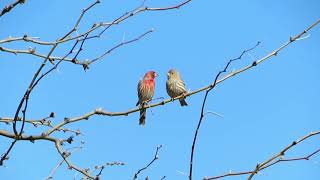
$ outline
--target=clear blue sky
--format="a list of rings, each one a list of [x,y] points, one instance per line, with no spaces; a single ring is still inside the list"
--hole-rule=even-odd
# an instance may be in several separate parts
[[[228,59],[236,57],[245,49],[251,47],[258,41],[263,42],[259,47],[241,60],[233,64],[230,70],[234,70],[249,64],[255,59],[266,55],[319,18],[319,1],[294,0],[290,1],[203,1],[195,0],[178,10],[142,13],[112,28],[101,38],[86,42],[84,50],[78,58],[91,59],[125,39],[129,40],[152,28],[156,30],[140,41],[117,50],[102,60],[92,65],[88,71],[84,72],[81,66],[65,63],[40,83],[31,96],[28,117],[35,119],[45,117],[53,111],[57,117],[51,121],[58,123],[65,117],[76,117],[99,107],[109,111],[125,111],[134,107],[137,100],[136,86],[138,81],[147,70],[155,70],[158,74],[155,97],[168,97],[165,90],[166,72],[173,67],[180,71],[189,90],[194,90],[211,83],[216,73],[224,67]],[[209,115],[204,118],[197,143],[194,162],[194,179],[223,174],[229,172],[253,170],[256,164],[267,159],[298,138],[312,131],[319,130],[320,74],[320,27],[316,27],[309,33],[311,37],[297,42],[272,59],[219,85],[209,96],[206,111],[213,111],[223,115],[223,119]],[[146,127],[138,126],[138,113],[117,117],[94,116],[87,121],[76,123],[67,128],[80,129],[82,133],[70,147],[78,146],[81,140],[85,141],[84,149],[73,154],[71,160],[80,167],[90,167],[107,162],[119,161],[127,163],[121,167],[107,167],[103,172],[103,179],[131,179],[136,171],[147,164],[153,157],[156,147],[161,144],[160,158],[147,170],[141,173],[140,178],[148,176],[153,180],[165,176],[169,179],[180,180],[187,179],[189,168],[189,157],[194,133],[200,114],[200,108],[204,94],[203,92],[187,98],[188,107],[180,107],[177,101],[148,110]],[[60,37],[72,27],[82,9],[88,6],[92,1],[43,1],[29,0],[24,5],[20,5],[0,19],[0,39],[19,36],[26,34],[39,37],[43,40],[52,41]],[[33,144],[29,142],[21,142],[16,145],[4,167],[0,168],[0,179],[44,179],[61,159],[52,143],[38,141]],[[0,116],[13,117],[19,100],[22,96],[35,71],[42,61],[37,58],[26,55],[14,55],[0,52],[0,100]],[[320,175],[320,156],[316,155],[311,160],[279,164],[254,177],[259,180],[282,179],[298,180],[305,179],[317,179]],[[105,0],[87,14],[81,24],[79,32],[83,32],[95,22],[107,22],[140,5],[141,0],[111,1]],[[319,148],[319,137],[314,137],[292,149],[285,157],[302,157]],[[65,165],[56,172],[55,179],[80,179],[81,175],[77,172],[68,170]],[[151,7],[167,6],[181,2],[165,0],[161,1],[149,0],[145,3]],[[26,49],[33,44],[13,43],[3,47]],[[0,136],[0,149],[2,154],[11,141]],[[62,56],[69,50],[71,43],[54,52],[54,56]],[[28,125],[24,131],[28,134],[43,132]],[[0,8],[13,1],[5,0],[0,2]],[[0,129],[11,130],[10,126],[0,124]],[[37,51],[46,53],[49,49],[38,47]],[[246,175],[229,179],[247,179]],[[69,137],[65,134],[55,134],[56,137]]]

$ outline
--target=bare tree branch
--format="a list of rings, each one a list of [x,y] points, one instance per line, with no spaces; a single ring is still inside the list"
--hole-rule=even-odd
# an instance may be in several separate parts
[[[93,63],[95,62],[106,56],[106,55],[110,53],[114,50],[120,47],[131,43],[139,40],[148,34],[153,32],[154,30],[152,29],[148,31],[133,39],[126,41],[120,43],[107,51],[101,55],[96,58],[92,59],[94,60],[89,61],[88,65],[89,64]]]
[[[83,10],[80,16],[75,25],[65,36],[61,38],[56,41],[52,42],[39,41],[37,37],[29,37],[27,34],[22,37],[10,37],[4,40],[0,40],[0,44],[17,41],[22,41],[34,43],[40,45],[55,45],[64,43],[72,40],[76,40],[81,43],[82,48],[84,41],[90,39],[94,38],[98,38],[108,29],[112,26],[118,24],[131,17],[142,12],[147,11],[161,11],[168,10],[177,9],[192,1],[188,0],[176,5],[167,7],[156,8],[152,8],[144,7],[144,3],[133,11],[125,13],[111,22],[103,23],[95,23],[90,29],[83,33],[73,37],[69,36],[78,29],[81,20],[85,12],[101,1],[97,0],[96,2],[91,5],[87,8]],[[71,62],[75,64],[81,65],[84,67],[100,59],[111,52],[108,51],[95,59],[91,60],[85,61],[78,60],[75,58],[69,59],[71,58],[65,58],[53,56],[48,57],[50,61],[59,60],[65,61],[67,62]],[[0,51],[16,54],[26,54],[33,55],[45,59],[47,56],[36,52],[36,49],[34,48],[26,50],[11,49],[0,46]],[[144,36],[153,31],[151,30],[146,33],[133,40],[127,42],[123,42],[120,46],[136,41],[140,39]],[[101,27],[105,27],[98,35],[90,36],[88,35]],[[80,51],[83,49],[80,47]],[[76,57],[80,52],[78,52]]]
[[[8,155],[17,141],[17,137],[18,138],[22,137],[23,130],[25,126],[26,115],[26,111],[27,111],[29,97],[32,91],[37,84],[44,76],[40,76],[40,77],[41,78],[37,79],[40,73],[45,66],[48,60],[50,61],[50,59],[49,58],[54,51],[58,45],[59,44],[54,44],[46,57],[43,62],[37,70],[31,81],[20,102],[16,110],[13,123],[13,131],[16,137],[14,141],[13,141],[8,149],[1,158],[0,161],[0,165],[3,165],[3,161],[6,160]],[[70,33],[74,32],[85,12],[94,6],[98,2],[95,2],[83,11],[73,29],[68,32],[62,39],[66,38]],[[22,109],[22,116],[23,114],[22,124],[20,128],[20,131],[18,132],[16,127],[17,123],[17,120],[19,116],[21,109]],[[47,72],[48,73],[52,71],[52,69]],[[22,108],[23,106],[24,104],[24,106],[23,110]]]
[[[30,37],[27,35],[22,36],[24,37],[9,37],[6,39],[0,40],[0,44],[1,44],[17,41],[22,41],[29,42],[41,45],[53,45],[56,43],[54,42],[47,42],[38,40],[36,40],[41,38],[37,37]]]
[[[37,53],[35,48],[24,50],[16,50],[0,47],[0,51],[2,51],[17,54],[21,53],[34,55],[44,59],[42,63],[36,72],[31,81],[18,106],[14,117],[12,121],[10,119],[2,119],[2,122],[8,123],[12,123],[14,135],[8,132],[3,130],[0,131],[0,135],[14,139],[7,151],[1,156],[0,165],[3,165],[3,161],[7,159],[9,154],[16,142],[20,140],[28,140],[32,142],[36,140],[48,140],[54,142],[57,150],[69,167],[76,170],[91,179],[94,178],[84,170],[79,168],[71,163],[68,158],[64,153],[62,149],[61,144],[66,141],[71,143],[72,139],[71,137],[66,140],[60,140],[47,136],[53,132],[53,131],[47,134],[43,132],[41,135],[31,136],[22,135],[26,123],[37,125],[39,124],[52,127],[50,123],[41,123],[44,121],[30,121],[26,120],[26,114],[30,95],[35,87],[44,77],[57,68],[60,63],[64,61],[68,61],[77,64],[82,64],[85,70],[90,63],[95,62],[119,47],[137,41],[146,35],[152,32],[152,30],[148,31],[137,38],[119,44],[109,50],[105,53],[89,62],[85,61],[81,63],[76,59],[80,52],[85,41],[92,37],[88,37],[91,32],[92,32],[99,27],[106,26],[102,32],[100,32],[99,37],[107,29],[113,25],[121,22],[134,15],[125,13],[125,14],[119,18],[115,19],[112,23],[108,24],[101,23],[98,25],[94,24],[91,29],[84,33],[73,37],[71,35],[76,32],[85,13],[101,1],[97,0],[82,11],[73,28],[62,37],[54,42],[39,41],[37,37],[28,37],[28,35],[24,35],[23,37],[13,38],[10,37],[4,40],[0,40],[0,44],[18,41],[22,41],[34,43],[38,45],[48,45],[52,46],[48,54],[44,55]],[[70,40],[76,40],[72,48],[66,56],[62,57],[63,58],[50,56],[59,45]],[[46,72],[41,75],[40,74],[46,65],[48,60],[52,63],[58,59],[58,63]],[[80,49],[72,59],[67,58],[73,51],[79,42],[81,42]],[[67,129],[58,127],[53,127],[54,131],[70,131]],[[171,7],[154,9],[149,9],[152,11],[173,9],[174,6]],[[180,7],[189,2],[190,0],[177,5],[176,8]],[[135,11],[134,14],[148,10],[149,8],[141,9],[139,11]],[[22,122],[19,132],[17,129],[17,122]],[[22,114],[22,118],[19,117],[20,111]],[[101,174],[102,170],[98,173]]]
[[[196,142],[199,129],[204,116],[205,116],[205,112],[204,111],[208,95],[211,90],[216,86],[218,79],[222,73],[227,72],[228,68],[233,61],[240,60],[243,56],[244,54],[250,51],[255,49],[258,45],[259,47],[260,42],[258,42],[255,46],[249,49],[245,50],[241,53],[239,57],[229,60],[229,61],[226,65],[223,70],[220,71],[216,76],[212,85],[213,86],[208,89],[207,89],[205,94],[201,108],[200,117],[194,136],[192,145],[191,149],[189,174],[189,180],[192,180],[193,164],[193,159],[195,147]]]
[[[81,60],[77,59],[77,57],[82,50],[82,46],[85,41],[86,40],[79,40],[76,42],[81,42],[81,46],[79,50],[73,58],[51,56],[47,58],[52,62],[55,61],[63,61],[70,62],[75,64],[82,65],[85,70],[89,68],[89,65],[103,58],[110,53],[115,50],[122,46],[138,41],[150,33],[151,33],[155,30],[151,29],[135,38],[127,41],[121,42],[97,57],[96,57],[91,60],[89,59],[85,60]],[[11,53],[16,55],[19,54],[27,54],[35,56],[46,60],[47,56],[43,54],[37,53],[35,48],[31,48],[27,50],[23,50],[11,49],[3,47],[0,46],[0,51]],[[70,51],[70,55],[72,51]],[[87,39],[89,38],[84,38]]]
[[[144,107],[139,107],[131,109],[126,111],[114,112],[106,111],[101,108],[98,108],[81,116],[72,118],[67,118],[62,122],[57,125],[52,129],[46,132],[50,134],[57,129],[67,124],[76,122],[82,120],[88,120],[91,116],[95,115],[114,116],[127,116],[130,114],[140,111],[141,108],[148,109],[148,108],[152,108],[172,102],[182,97],[186,97],[211,89],[217,85],[232,77],[237,75],[254,67],[268,59],[273,56],[275,56],[289,45],[294,42],[299,38],[301,37],[314,27],[320,23],[320,19],[318,19],[318,20],[306,29],[299,34],[293,37],[290,37],[289,41],[284,44],[277,49],[273,51],[267,55],[255,61],[251,64],[245,67],[231,72],[224,76],[220,79],[218,79],[213,83],[201,88],[183,95],[178,96],[174,98],[170,98],[153,104],[150,104]]]
[[[178,96],[175,98],[171,98],[157,103],[151,104],[145,107],[139,107],[123,112],[111,112],[105,111],[101,109],[100,108],[90,112],[78,117],[72,118],[67,118],[62,122],[58,124],[44,134],[49,135],[53,132],[65,125],[71,123],[76,122],[82,120],[86,120],[90,117],[94,115],[116,116],[126,116],[130,114],[138,111],[142,108],[152,108],[158,106],[163,105],[176,100],[182,97],[182,96]],[[232,72],[226,75],[220,79],[215,82],[217,83],[212,84],[191,92],[187,94],[183,95],[184,96],[187,97],[200,92],[205,91],[226,80],[255,66],[266,60],[271,57],[276,55],[282,50],[290,44],[300,38],[319,23],[320,19],[319,19],[305,30],[299,34],[295,36],[290,38],[290,40],[279,48],[264,57],[241,69]]]
[[[317,132],[312,132],[309,134],[301,138],[296,141],[294,141],[277,154],[264,162],[259,164],[257,164],[256,169],[252,172],[248,178],[248,180],[251,180],[254,175],[258,173],[261,169],[261,168],[266,167],[270,167],[267,165],[271,163],[273,165],[272,163],[275,159],[285,155],[286,152],[293,147],[298,144],[309,138],[318,134],[320,134],[320,131],[315,131]],[[307,159],[305,158],[297,158],[296,159],[300,160],[303,159]],[[317,152],[311,154],[311,155],[316,154],[319,150],[315,151]]]
[[[296,161],[304,160],[308,160],[313,156],[319,153],[320,151],[320,149],[318,149],[307,155],[307,156],[295,158],[291,158],[285,159],[283,158],[285,154],[288,150],[293,148],[296,145],[307,139],[311,138],[313,136],[319,135],[320,133],[320,131],[315,131],[317,132],[312,132],[305,136],[301,138],[296,141],[294,141],[282,150],[277,154],[264,162],[256,166],[254,170],[250,171],[236,172],[234,173],[230,172],[222,175],[211,177],[206,177],[202,179],[206,180],[210,180],[219,179],[226,177],[233,176],[239,176],[243,175],[250,174],[249,178],[247,179],[250,179],[256,174],[260,171],[270,167],[281,162]]]
[[[16,0],[15,2],[9,5],[8,5],[2,9],[1,14],[0,12],[0,17],[2,17],[2,16],[10,11],[19,4],[21,4],[25,3],[25,0]]]
[[[297,35],[293,37],[290,37],[288,42],[287,42],[272,52],[264,57],[258,60],[253,62],[252,64],[245,67],[236,71],[230,73],[219,80],[218,79],[221,73],[227,72],[226,71],[232,61],[239,59],[241,59],[242,55],[248,51],[249,51],[255,48],[255,47],[251,49],[243,51],[243,52],[238,58],[230,60],[225,67],[224,70],[219,72],[215,78],[214,83],[209,86],[206,90],[206,93],[204,97],[201,109],[201,113],[200,118],[198,122],[198,124],[196,128],[194,137],[191,149],[190,168],[189,173],[189,180],[192,180],[193,162],[193,156],[197,137],[199,129],[201,125],[202,120],[204,116],[204,110],[207,99],[207,97],[209,93],[218,83],[222,82],[227,79],[240,73],[252,68],[253,67],[268,59],[273,56],[275,56],[281,51],[301,37],[318,24],[320,23],[320,19],[319,19],[311,25],[306,29]],[[258,172],[259,170],[259,166],[261,165],[257,165],[256,171]]]
[[[40,58],[45,59],[47,58],[47,55],[42,54],[38,53],[37,53],[35,48],[31,48],[27,50],[13,49],[6,48],[4,47],[0,47],[0,51],[11,53],[16,55],[19,54],[26,54],[33,55]],[[51,61],[60,60],[72,62],[72,59],[70,58],[66,58],[53,56],[49,56],[51,57],[48,57]]]
[[[69,169],[73,169],[81,173],[87,177],[91,179],[94,179],[94,177],[88,173],[88,170],[84,169],[82,169],[78,167],[71,162],[68,157],[69,157],[71,153],[69,152],[64,151],[61,146],[61,140],[56,139],[55,142],[55,146],[58,152],[67,164]]]
[[[202,120],[205,115],[204,110],[208,94],[216,85],[257,65],[273,56],[275,56],[281,51],[295,41],[303,39],[306,33],[320,23],[320,19],[296,36],[290,37],[289,41],[262,58],[255,61],[251,64],[235,71],[233,71],[220,78],[221,74],[226,72],[231,62],[241,58],[246,52],[255,48],[244,51],[238,58],[230,60],[222,71],[219,72],[213,83],[199,89],[172,99],[168,99],[144,107],[138,107],[122,112],[113,112],[105,111],[100,108],[78,117],[66,118],[54,126],[48,118],[55,118],[50,116],[43,119],[37,120],[27,119],[27,111],[30,94],[37,85],[43,79],[55,69],[63,62],[71,62],[75,64],[82,65],[85,70],[88,69],[90,64],[103,58],[114,50],[120,47],[139,40],[154,30],[150,30],[133,39],[119,43],[99,56],[90,60],[81,61],[77,59],[78,55],[82,52],[85,41],[94,38],[98,38],[110,28],[140,13],[150,11],[161,11],[177,9],[191,2],[191,0],[187,0],[175,5],[166,7],[152,8],[145,6],[145,1],[137,8],[129,12],[127,12],[110,22],[94,23],[91,28],[80,34],[76,33],[85,14],[88,11],[101,1],[96,0],[81,12],[79,17],[72,28],[67,33],[57,40],[52,42],[46,41],[40,41],[38,37],[34,37],[26,35],[22,37],[10,37],[4,40],[0,40],[0,44],[21,41],[41,46],[51,46],[50,50],[47,54],[43,54],[36,52],[36,48],[32,48],[27,50],[18,50],[5,48],[1,46],[0,51],[17,54],[29,54],[43,59],[42,63],[37,70],[32,78],[30,83],[19,103],[13,118],[0,118],[0,122],[12,124],[13,133],[4,130],[0,130],[0,135],[13,140],[7,151],[1,156],[0,165],[9,158],[9,153],[18,141],[28,141],[32,142],[42,140],[53,142],[57,151],[63,159],[53,171],[53,175],[64,161],[70,169],[73,169],[90,179],[99,179],[105,167],[108,163],[104,165],[95,167],[94,171],[90,172],[90,169],[85,169],[78,167],[71,162],[69,158],[72,152],[66,151],[62,148],[64,142],[72,143],[73,135],[66,139],[60,139],[52,137],[52,133],[59,131],[75,133],[76,135],[80,134],[80,130],[76,131],[64,128],[65,125],[79,121],[88,119],[93,115],[116,116],[126,116],[142,109],[151,108],[172,102],[182,97],[188,97],[206,90],[201,109],[200,118],[195,133],[191,150],[190,170],[189,179],[192,180],[192,175],[193,157],[198,133]],[[319,149],[305,157],[286,159],[280,159],[288,149],[308,138],[315,135],[319,134],[319,130],[313,134],[305,137],[293,143],[278,154],[263,163],[257,165],[254,171],[240,172],[243,174],[250,174],[249,180],[257,173],[262,170],[280,162],[306,160],[319,152]],[[49,127],[44,132],[39,135],[25,135],[24,130],[25,124]],[[51,56],[58,46],[62,44],[74,40],[74,44],[69,52],[64,56]],[[159,146],[152,161],[146,166],[135,173],[133,179],[136,179],[139,174],[153,164],[158,158],[158,152],[162,146]],[[12,4],[11,9],[3,10],[1,16],[12,9],[18,4],[25,1],[19,0]],[[42,72],[48,61],[55,65],[44,72]],[[99,171],[96,176],[92,174],[95,170]],[[99,27],[104,27],[98,34],[97,32]],[[73,51],[76,47],[80,47],[77,52]],[[233,176],[229,174],[220,176],[220,177]],[[16,127],[21,123],[20,130]],[[72,54],[73,58],[68,57]],[[55,59],[58,63],[54,64]]]
[[[61,160],[52,170],[46,179],[46,180],[53,179],[54,174],[55,174],[60,167],[61,167],[64,162],[64,160]],[[75,148],[70,148],[66,151],[70,151],[71,152],[66,154],[70,155],[72,153],[78,151],[76,150],[80,150],[84,147],[73,147]]]
[[[95,166],[93,171],[89,173],[92,174],[97,170],[99,170],[99,172],[95,177],[95,179],[97,179],[102,175],[102,171],[108,166],[123,166],[126,164],[122,162],[113,162],[109,163],[105,163],[104,165],[96,166]]]
[[[138,170],[135,174],[133,178],[133,180],[136,180],[139,174],[144,170],[145,170],[156,161],[159,157],[158,158],[158,153],[162,146],[163,145],[161,145],[157,147],[156,150],[155,154],[152,160],[144,167]]]

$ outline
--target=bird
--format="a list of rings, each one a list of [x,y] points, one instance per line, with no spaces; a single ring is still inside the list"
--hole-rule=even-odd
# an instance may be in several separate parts
[[[184,81],[182,79],[178,71],[174,69],[170,69],[167,74],[166,89],[168,94],[171,98],[175,98],[176,97],[184,94],[187,93],[187,92]],[[185,97],[181,97],[180,99],[179,97],[180,105],[182,106],[186,106],[188,105],[185,100]]]
[[[143,78],[143,79],[140,80],[137,87],[138,95],[138,101],[136,105],[136,106],[141,105],[141,106],[142,107],[150,101],[151,101],[154,94],[155,88],[155,78],[158,76],[156,72],[154,71],[149,71],[147,72],[146,72]],[[139,125],[145,125],[146,113],[146,109],[141,107],[140,111]]]

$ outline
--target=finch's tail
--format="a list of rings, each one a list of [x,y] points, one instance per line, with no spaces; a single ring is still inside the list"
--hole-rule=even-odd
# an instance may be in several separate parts
[[[185,98],[180,98],[179,101],[181,106],[187,106],[188,105],[185,100]]]
[[[145,125],[146,113],[146,109],[142,109],[141,108],[140,113],[139,125]]]

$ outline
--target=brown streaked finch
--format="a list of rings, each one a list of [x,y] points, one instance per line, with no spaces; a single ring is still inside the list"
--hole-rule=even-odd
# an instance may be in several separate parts
[[[155,86],[155,77],[157,77],[157,73],[154,71],[148,71],[144,76],[142,80],[139,81],[137,88],[138,94],[138,98],[139,98],[137,103],[136,106],[139,105],[142,107],[148,103],[150,101],[151,101],[154,94]],[[146,109],[144,108],[143,107],[140,111],[139,125],[143,125],[145,124],[146,114]]]
[[[167,76],[166,89],[168,94],[171,98],[175,98],[176,97],[187,93],[187,92],[184,81],[182,79],[179,73],[179,72],[174,69],[172,69],[168,71]],[[188,105],[185,100],[185,97],[182,97],[179,99],[181,107],[182,106],[186,106]]]

